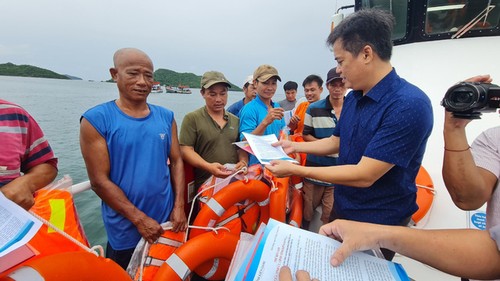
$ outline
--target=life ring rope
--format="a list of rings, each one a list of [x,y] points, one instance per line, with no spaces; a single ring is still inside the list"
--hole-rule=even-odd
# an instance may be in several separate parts
[[[433,187],[429,187],[424,185],[417,184],[415,185],[419,188],[425,189],[429,191],[434,195],[438,194],[437,193],[437,192]]]
[[[271,195],[271,193],[272,193],[278,190],[278,189],[275,184],[274,181],[275,180],[272,180],[270,181],[272,186],[271,187],[268,198],[268,201]]]
[[[217,234],[218,234],[219,229],[220,230],[227,230],[229,233],[230,231],[228,228],[224,227],[205,227],[190,225],[189,228],[196,229],[198,229],[211,230]]]
[[[29,211],[29,213],[39,220],[44,224],[51,228],[55,231],[63,236],[86,251],[93,254],[97,256],[104,257],[104,250],[102,246],[101,245],[97,245],[90,248],[62,230],[57,227],[52,223],[39,215],[32,211]]]
[[[214,188],[221,183],[218,183],[207,187],[198,192],[193,199],[188,217],[187,219],[188,223],[191,221],[191,217],[193,212],[195,203],[198,197],[206,191]],[[185,236],[184,242],[187,242],[189,235],[189,229],[193,228],[198,229],[202,229],[211,230],[217,233],[218,229],[222,229],[229,230],[224,227],[215,227],[217,228],[209,227],[203,227],[191,225],[188,225]],[[219,216],[223,214],[225,210],[217,201],[213,200],[213,203],[211,198],[207,203],[214,212],[218,214],[222,212]],[[247,167],[243,167],[235,172],[229,176],[229,180],[230,179],[241,173],[245,173],[247,171]],[[245,175],[243,180],[247,183],[249,180]]]
[[[429,217],[432,210],[433,204],[434,199],[437,193],[434,187],[433,181],[429,174],[423,166],[421,166],[418,172],[415,180],[415,184],[417,188],[416,197],[416,201],[418,208],[412,216],[409,225],[413,227],[424,227],[428,220],[422,220],[426,217]]]

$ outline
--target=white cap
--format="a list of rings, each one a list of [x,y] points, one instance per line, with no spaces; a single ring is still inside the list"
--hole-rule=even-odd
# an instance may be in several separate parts
[[[249,75],[249,77],[248,75],[243,84],[243,87],[246,83],[253,84],[253,75]]]

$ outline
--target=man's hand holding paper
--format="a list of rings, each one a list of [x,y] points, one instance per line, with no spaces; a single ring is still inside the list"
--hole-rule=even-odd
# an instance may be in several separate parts
[[[296,143],[288,140],[280,140],[280,141],[272,143],[271,145],[274,147],[278,147],[281,146],[281,147],[287,155],[288,154],[292,154],[296,152],[297,152],[295,146]]]

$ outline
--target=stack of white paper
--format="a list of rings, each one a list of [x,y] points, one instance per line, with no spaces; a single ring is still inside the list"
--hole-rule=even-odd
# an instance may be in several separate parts
[[[234,259],[240,259],[232,262],[240,266],[230,268],[226,280],[278,280],[279,269],[286,264],[294,272],[300,269],[308,271],[312,277],[321,280],[364,280],[375,281],[410,280],[401,265],[361,252],[354,253],[339,267],[332,267],[329,260],[334,251],[339,247],[340,243],[334,239],[301,229],[270,219],[267,226],[263,224],[256,233],[250,247],[237,248]],[[245,256],[242,262],[240,256]]]

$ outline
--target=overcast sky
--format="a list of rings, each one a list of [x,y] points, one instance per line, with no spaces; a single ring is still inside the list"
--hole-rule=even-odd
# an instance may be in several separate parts
[[[190,72],[200,75],[209,70],[222,71],[230,81],[238,85],[261,64],[270,64],[276,67],[284,81],[294,80],[300,83],[308,74],[318,74],[325,78],[327,71],[335,65],[332,54],[324,42],[330,31],[330,18],[340,6],[352,3],[348,0],[256,0],[252,1],[232,0],[177,0],[134,0],[0,0],[0,63],[29,64],[49,69],[62,74],[69,74],[88,80],[104,80],[109,78],[108,68],[112,65],[113,52],[122,47],[136,47],[148,53],[154,62],[155,69],[165,68],[180,72]]]

